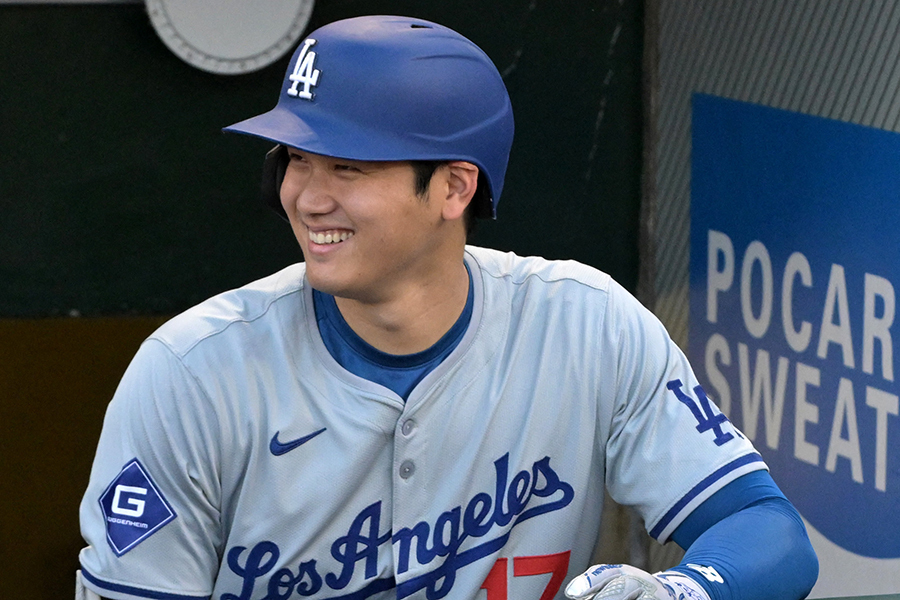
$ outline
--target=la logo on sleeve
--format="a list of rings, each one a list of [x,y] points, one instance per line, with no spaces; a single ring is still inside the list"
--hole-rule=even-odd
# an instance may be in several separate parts
[[[106,523],[107,539],[116,556],[121,556],[139,544],[177,516],[139,461],[135,458],[126,464],[100,497],[99,502]]]

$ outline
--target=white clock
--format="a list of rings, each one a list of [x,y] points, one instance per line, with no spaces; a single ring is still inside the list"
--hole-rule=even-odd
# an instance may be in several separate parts
[[[222,74],[241,74],[258,70],[276,61],[294,48],[304,33],[312,11],[314,0],[144,0],[152,24],[160,38],[173,53],[192,66],[211,73]]]

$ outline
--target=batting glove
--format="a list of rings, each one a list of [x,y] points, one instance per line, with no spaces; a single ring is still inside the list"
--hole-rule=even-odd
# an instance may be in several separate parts
[[[628,565],[611,565],[605,564],[593,566],[570,582],[565,589],[566,596],[574,600],[711,600],[706,592],[695,580],[676,572],[663,572],[652,574]]]

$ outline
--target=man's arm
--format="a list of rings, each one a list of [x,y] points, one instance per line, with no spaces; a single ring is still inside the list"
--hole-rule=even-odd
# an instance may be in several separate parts
[[[571,582],[565,593],[571,598],[592,598],[602,591],[608,600],[623,598],[667,599],[673,591],[683,593],[688,597],[716,600],[786,600],[806,598],[818,576],[818,562],[799,514],[778,488],[767,471],[756,471],[734,480],[694,510],[674,532],[671,538],[688,551],[681,563],[666,572],[652,575],[631,567],[601,565],[593,567]]]
[[[689,515],[673,534],[673,540],[687,550],[683,562],[672,569],[697,579],[713,600],[740,598],[744,600],[763,600],[769,598],[804,598],[811,590],[818,576],[818,562],[800,515],[779,489],[767,471],[759,471],[741,477],[718,492]],[[718,577],[711,571],[705,574],[696,570],[696,566],[713,568]]]

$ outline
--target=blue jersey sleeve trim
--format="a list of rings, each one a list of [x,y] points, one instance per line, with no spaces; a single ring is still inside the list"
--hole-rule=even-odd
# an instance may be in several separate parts
[[[105,590],[121,593],[125,593],[130,595],[157,600],[210,600],[210,596],[205,596],[186,595],[155,591],[142,588],[110,583],[93,576],[82,564],[81,568],[83,577],[95,585]]]
[[[739,511],[772,498],[786,499],[767,470],[757,470],[739,477],[716,492],[691,511],[671,534],[670,539],[674,541],[682,548],[689,548],[702,533],[723,519]]]
[[[663,532],[672,522],[678,514],[682,512],[687,505],[718,481],[728,474],[742,467],[755,463],[763,463],[762,457],[756,453],[751,453],[738,458],[718,469],[701,481],[684,496],[665,514],[649,532],[650,536],[659,541]]]

